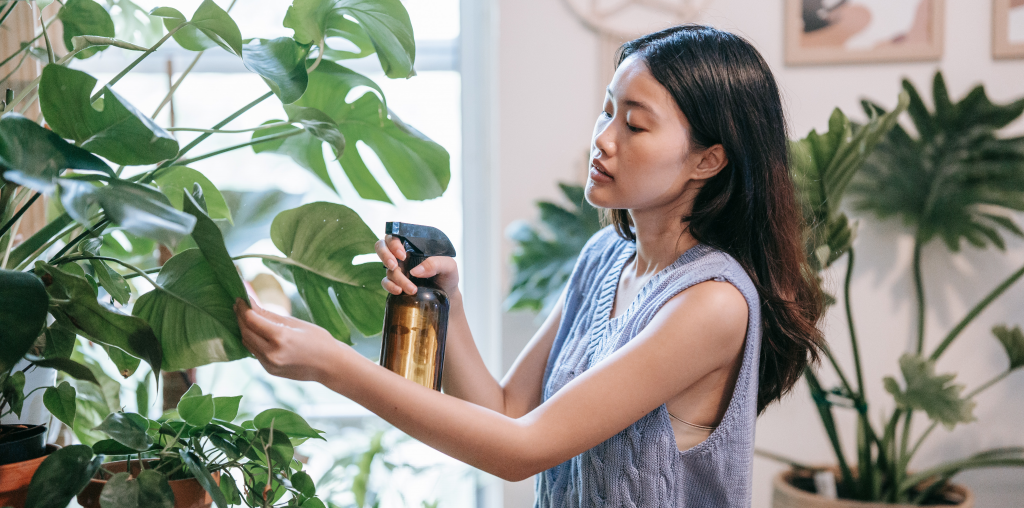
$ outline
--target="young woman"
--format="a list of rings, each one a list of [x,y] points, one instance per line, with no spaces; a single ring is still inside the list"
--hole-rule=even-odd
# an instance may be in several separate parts
[[[492,474],[515,482],[537,474],[537,506],[749,507],[755,419],[764,408],[787,392],[817,353],[822,338],[815,325],[822,311],[821,294],[808,269],[801,241],[800,215],[787,165],[786,129],[776,81],[759,53],[742,38],[709,27],[688,25],[651,34],[624,45],[592,137],[592,161],[585,194],[590,203],[609,211],[611,225],[598,232],[585,247],[557,306],[500,383],[487,372],[468,327],[454,259],[430,258],[411,272],[415,277],[434,277],[452,299],[442,394],[423,387],[372,363],[313,324],[237,304],[244,342],[271,374],[318,382],[363,405],[418,440]],[[381,283],[390,293],[415,292],[415,286],[394,268],[404,254],[396,239],[384,238],[376,249],[389,274]]]

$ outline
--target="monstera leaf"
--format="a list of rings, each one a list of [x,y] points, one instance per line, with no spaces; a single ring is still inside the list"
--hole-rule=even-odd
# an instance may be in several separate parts
[[[157,7],[150,12],[151,15],[163,18],[167,30],[173,30],[182,24],[186,24],[176,31],[173,36],[176,42],[184,48],[191,51],[201,51],[218,46],[240,57],[243,53],[242,46],[242,38],[238,27],[228,13],[211,0],[204,0],[197,9],[190,20],[186,20],[185,16],[179,11],[171,7]]]
[[[70,69],[53,63],[44,68],[39,86],[39,101],[44,116],[51,129],[61,137],[74,140],[81,147],[118,164],[135,165],[156,163],[176,156],[179,148],[177,141],[148,117],[137,110],[106,85],[100,90],[100,99],[93,103],[89,98],[97,83],[95,78],[81,71]]]
[[[849,249],[854,237],[854,232],[845,214],[839,211],[839,206],[849,183],[877,144],[896,124],[898,116],[907,106],[910,97],[902,93],[897,106],[892,112],[885,114],[869,114],[869,122],[862,126],[854,126],[838,108],[833,111],[829,121],[829,130],[821,135],[813,129],[805,138],[790,142],[791,161],[790,168],[805,215],[805,221],[812,226],[806,234],[805,247],[812,266],[819,271],[827,267]]]
[[[935,237],[941,238],[950,250],[958,252],[962,239],[979,248],[991,244],[1002,250],[1006,246],[1000,230],[1019,236],[1024,233],[1011,217],[1011,212],[1024,210],[1024,138],[1000,138],[995,133],[1024,113],[1024,99],[1005,105],[995,105],[988,99],[982,86],[976,87],[957,103],[951,102],[941,73],[936,73],[933,84],[934,111],[930,111],[913,85],[907,80],[902,84],[910,99],[908,113],[918,134],[916,138],[899,126],[892,129],[867,160],[863,170],[851,186],[857,208],[871,212],[880,218],[897,218],[914,231],[918,242],[923,245]],[[867,111],[882,111],[877,105],[865,104]]]
[[[905,354],[899,360],[901,371],[906,383],[905,389],[901,389],[897,381],[891,377],[884,378],[885,389],[893,395],[899,407],[925,411],[930,418],[951,429],[958,423],[974,422],[973,409],[976,403],[960,396],[964,386],[952,384],[955,374],[936,375],[934,371],[934,362],[917,355]]]
[[[310,49],[310,44],[301,44],[290,38],[282,37],[270,40],[258,39],[242,46],[243,64],[251,71],[260,75],[284,104],[289,104],[297,100],[305,91],[308,81],[306,66],[306,58]]]
[[[294,29],[294,39],[305,44],[314,43],[322,47],[326,58],[346,58],[367,56],[367,40],[377,54],[386,76],[393,78],[406,78],[414,75],[415,45],[412,25],[407,12],[400,0],[294,0],[284,19],[284,27]],[[331,37],[346,38],[360,49],[358,53],[331,51],[324,41]]]
[[[289,107],[289,112],[301,112],[309,116],[312,109],[325,115],[310,116],[305,123],[296,118],[291,121],[300,122],[307,131],[288,138],[260,143],[253,147],[256,152],[269,151],[290,156],[295,162],[314,173],[329,186],[333,188],[322,153],[323,141],[329,142],[350,182],[362,198],[391,202],[387,194],[369,171],[355,145],[360,140],[374,151],[406,199],[423,200],[438,197],[445,191],[450,179],[450,162],[448,153],[440,146],[405,124],[387,109],[383,101],[376,95],[368,92],[349,104],[343,100],[354,87],[366,86],[380,92],[379,87],[366,77],[331,62],[322,61],[315,71],[309,75],[309,82],[305,94]],[[258,131],[254,138],[266,136],[295,127],[282,127]],[[336,127],[323,122],[326,117],[333,121]],[[334,133],[340,133],[340,140]]]
[[[509,237],[518,244],[512,260],[515,268],[511,291],[504,303],[508,309],[527,309],[547,314],[557,300],[572,271],[579,254],[587,240],[601,228],[597,210],[586,201],[583,187],[564,184],[559,184],[564,195],[574,207],[567,209],[550,202],[538,202],[543,227],[534,227],[525,222],[516,222],[509,229]]]
[[[266,257],[264,263],[281,276],[295,284],[315,323],[325,328],[338,340],[351,344],[349,323],[365,336],[373,335],[381,331],[386,293],[379,284],[386,272],[379,263],[353,264],[352,260],[357,255],[373,253],[377,238],[355,212],[345,206],[317,201],[277,215],[271,227],[271,239],[287,258]]]
[[[112,177],[114,173],[110,167],[92,153],[69,143],[53,132],[16,113],[9,113],[0,117],[0,175],[9,170],[16,170],[29,177],[41,179],[47,181],[58,176],[62,170],[69,168],[102,172]]]

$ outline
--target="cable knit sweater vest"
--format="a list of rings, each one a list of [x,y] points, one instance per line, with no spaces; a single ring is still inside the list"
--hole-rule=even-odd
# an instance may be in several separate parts
[[[748,303],[748,326],[741,368],[731,401],[720,424],[704,442],[682,453],[678,450],[666,406],[662,405],[598,446],[536,476],[536,508],[611,507],[750,507],[761,332],[760,305],[755,286],[737,261],[726,253],[704,244],[694,246],[647,282],[625,313],[613,319],[609,317],[622,267],[635,251],[635,243],[620,238],[610,226],[595,234],[583,249],[568,283],[568,292],[559,329],[548,360],[543,387],[544,401],[592,366],[607,358],[638,334],[669,299],[693,285],[707,280],[728,281],[739,289]]]

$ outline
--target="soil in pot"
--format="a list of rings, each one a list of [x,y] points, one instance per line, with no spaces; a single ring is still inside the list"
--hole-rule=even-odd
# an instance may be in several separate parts
[[[170,480],[169,484],[175,498],[175,508],[210,508],[213,503],[212,499],[194,478]],[[106,484],[108,478],[114,474],[126,471],[126,462],[122,460],[103,464],[101,468],[107,472],[104,479],[94,478],[77,496],[78,503],[84,508],[100,508],[100,497],[102,489]],[[140,472],[140,463],[136,460],[131,460],[131,472],[133,476]],[[150,459],[142,461],[147,465],[147,469],[157,459]],[[211,473],[214,479],[219,485],[219,471]]]
[[[892,504],[844,499],[828,499],[817,495],[813,479],[813,472],[802,470],[797,471],[791,470],[779,474],[774,480],[773,508],[892,508],[913,506],[902,504]],[[973,508],[974,504],[973,493],[964,487],[957,485],[949,484],[935,492],[920,506],[954,506],[960,508]],[[843,496],[844,490],[840,483],[837,487],[838,495]],[[927,484],[921,487],[926,488]]]
[[[0,506],[11,506],[15,508],[23,508],[31,479],[47,455],[59,449],[58,445],[45,445],[43,455],[29,460],[17,462],[0,466]]]
[[[48,428],[44,425],[5,424],[0,426],[0,465],[11,464],[39,458],[46,454],[45,442]]]

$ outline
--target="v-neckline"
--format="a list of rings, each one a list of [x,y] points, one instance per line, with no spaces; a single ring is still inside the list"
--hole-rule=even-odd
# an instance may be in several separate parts
[[[625,241],[625,246],[606,276],[602,289],[599,319],[606,323],[614,323],[631,314],[633,310],[647,295],[656,282],[672,270],[687,263],[705,249],[706,245],[700,242],[695,244],[682,253],[674,262],[659,271],[648,279],[637,294],[629,303],[624,311],[617,316],[611,316],[615,301],[618,295],[618,286],[625,266],[628,261],[636,252],[636,244],[632,241]]]

